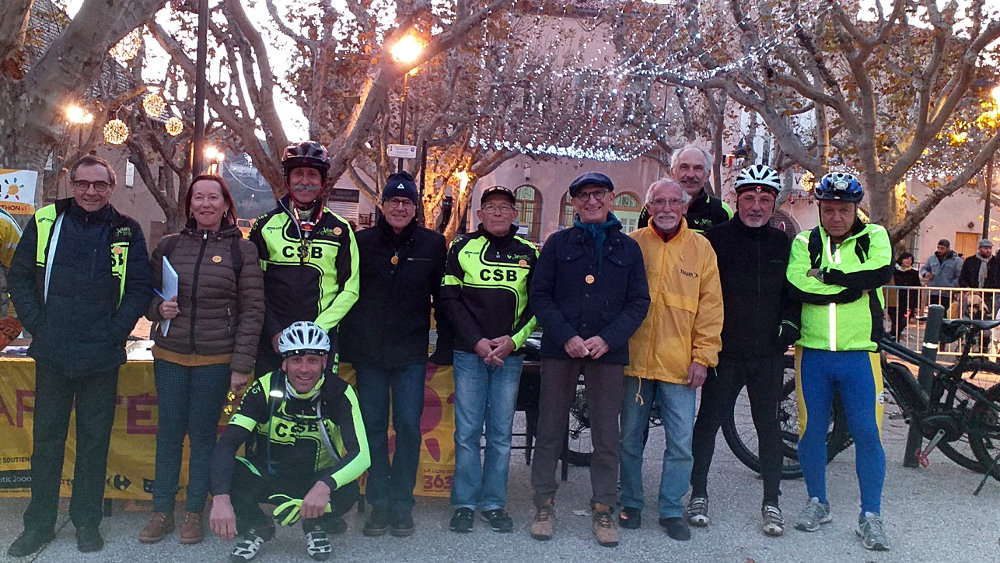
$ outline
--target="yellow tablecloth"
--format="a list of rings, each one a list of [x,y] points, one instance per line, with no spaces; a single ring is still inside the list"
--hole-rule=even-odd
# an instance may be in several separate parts
[[[118,401],[108,460],[105,497],[111,499],[151,500],[152,482],[154,475],[156,424],[158,412],[152,362],[130,361],[121,368],[118,390]],[[27,497],[29,493],[34,395],[34,360],[18,358],[2,358],[0,362],[0,497]],[[423,441],[415,491],[418,495],[444,497],[450,493],[454,462],[453,439],[454,426],[453,399],[453,372],[451,367],[428,364],[422,425]],[[61,496],[70,497],[75,455],[75,414],[71,416],[63,474]],[[188,451],[185,447],[180,480],[181,499],[186,485]],[[341,377],[353,383],[354,372],[350,365],[341,364]],[[219,424],[226,424],[225,414]],[[390,439],[390,452],[394,442]]]

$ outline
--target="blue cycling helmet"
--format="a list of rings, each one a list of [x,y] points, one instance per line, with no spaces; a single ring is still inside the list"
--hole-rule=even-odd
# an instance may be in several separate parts
[[[859,180],[853,174],[838,172],[833,172],[825,174],[814,190],[814,195],[817,200],[832,200],[858,203],[862,201],[864,194],[864,190]]]

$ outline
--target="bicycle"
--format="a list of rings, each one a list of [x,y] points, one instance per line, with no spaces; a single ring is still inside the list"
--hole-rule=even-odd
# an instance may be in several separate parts
[[[910,424],[916,424],[929,443],[914,455],[925,466],[928,462],[927,457],[935,448],[962,467],[999,478],[1000,450],[1000,383],[985,389],[972,382],[980,372],[1000,375],[1000,365],[981,357],[972,357],[970,353],[984,332],[1000,325],[1000,321],[953,319],[943,321],[941,341],[947,343],[962,338],[962,352],[956,364],[945,366],[932,361],[887,337],[883,337],[878,344],[882,359],[883,384],[887,395],[885,403],[890,416],[900,416]],[[842,404],[835,396],[828,445],[828,461],[852,444]],[[751,469],[759,472],[759,460],[743,438],[748,433],[739,431],[739,401],[729,424],[735,443],[728,443],[740,460]],[[798,432],[787,432],[783,425],[786,461],[783,471],[784,479],[802,475],[794,455]],[[913,364],[930,368],[934,374],[930,393],[924,391],[908,367],[902,363],[888,361],[887,354]],[[779,404],[779,421],[790,420],[792,416],[786,401]],[[785,384],[786,398],[794,393],[794,378]],[[891,412],[895,408],[900,409],[898,414]]]

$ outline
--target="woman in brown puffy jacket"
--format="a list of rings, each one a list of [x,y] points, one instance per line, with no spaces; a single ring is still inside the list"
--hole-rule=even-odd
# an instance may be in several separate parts
[[[184,207],[189,220],[182,232],[162,238],[150,258],[155,289],[163,288],[163,260],[165,256],[178,275],[178,295],[168,300],[155,296],[145,316],[160,323],[154,330],[154,369],[159,408],[152,515],[139,537],[142,543],[156,543],[174,529],[174,509],[185,433],[190,439],[190,455],[185,517],[180,532],[180,543],[195,544],[203,539],[202,513],[209,488],[209,461],[216,442],[217,427],[228,390],[235,392],[245,385],[254,366],[257,343],[263,320],[263,278],[255,246],[242,238],[236,222],[235,203],[222,177],[211,175],[197,175],[187,193]],[[164,320],[170,320],[169,328],[164,331]]]

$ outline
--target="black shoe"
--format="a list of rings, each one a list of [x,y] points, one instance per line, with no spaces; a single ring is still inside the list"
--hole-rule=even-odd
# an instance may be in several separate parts
[[[450,530],[461,533],[467,533],[472,531],[474,523],[474,512],[472,509],[463,507],[455,510],[450,520],[449,525]]]
[[[391,535],[395,537],[407,537],[412,535],[415,531],[415,525],[411,513],[408,512],[403,514],[394,514],[391,519],[390,530]]]
[[[53,530],[42,531],[31,529],[25,529],[14,541],[9,547],[6,554],[11,557],[23,557],[32,554],[54,539],[55,535]]]
[[[483,519],[489,523],[492,531],[502,533],[509,533],[513,531],[513,519],[501,508],[481,512],[481,515]]]
[[[374,508],[371,515],[365,523],[363,530],[363,535],[369,537],[378,537],[386,534],[389,527],[389,520],[388,513],[384,509]]]
[[[85,553],[95,552],[101,550],[104,546],[104,542],[96,526],[81,527],[76,530],[77,547],[80,552]]]
[[[639,508],[623,507],[618,516],[618,523],[621,528],[630,529],[639,529],[641,526],[641,512]]]
[[[659,518],[659,523],[661,527],[665,528],[668,536],[675,540],[682,541],[690,540],[691,534],[688,525],[682,517],[661,518]]]

